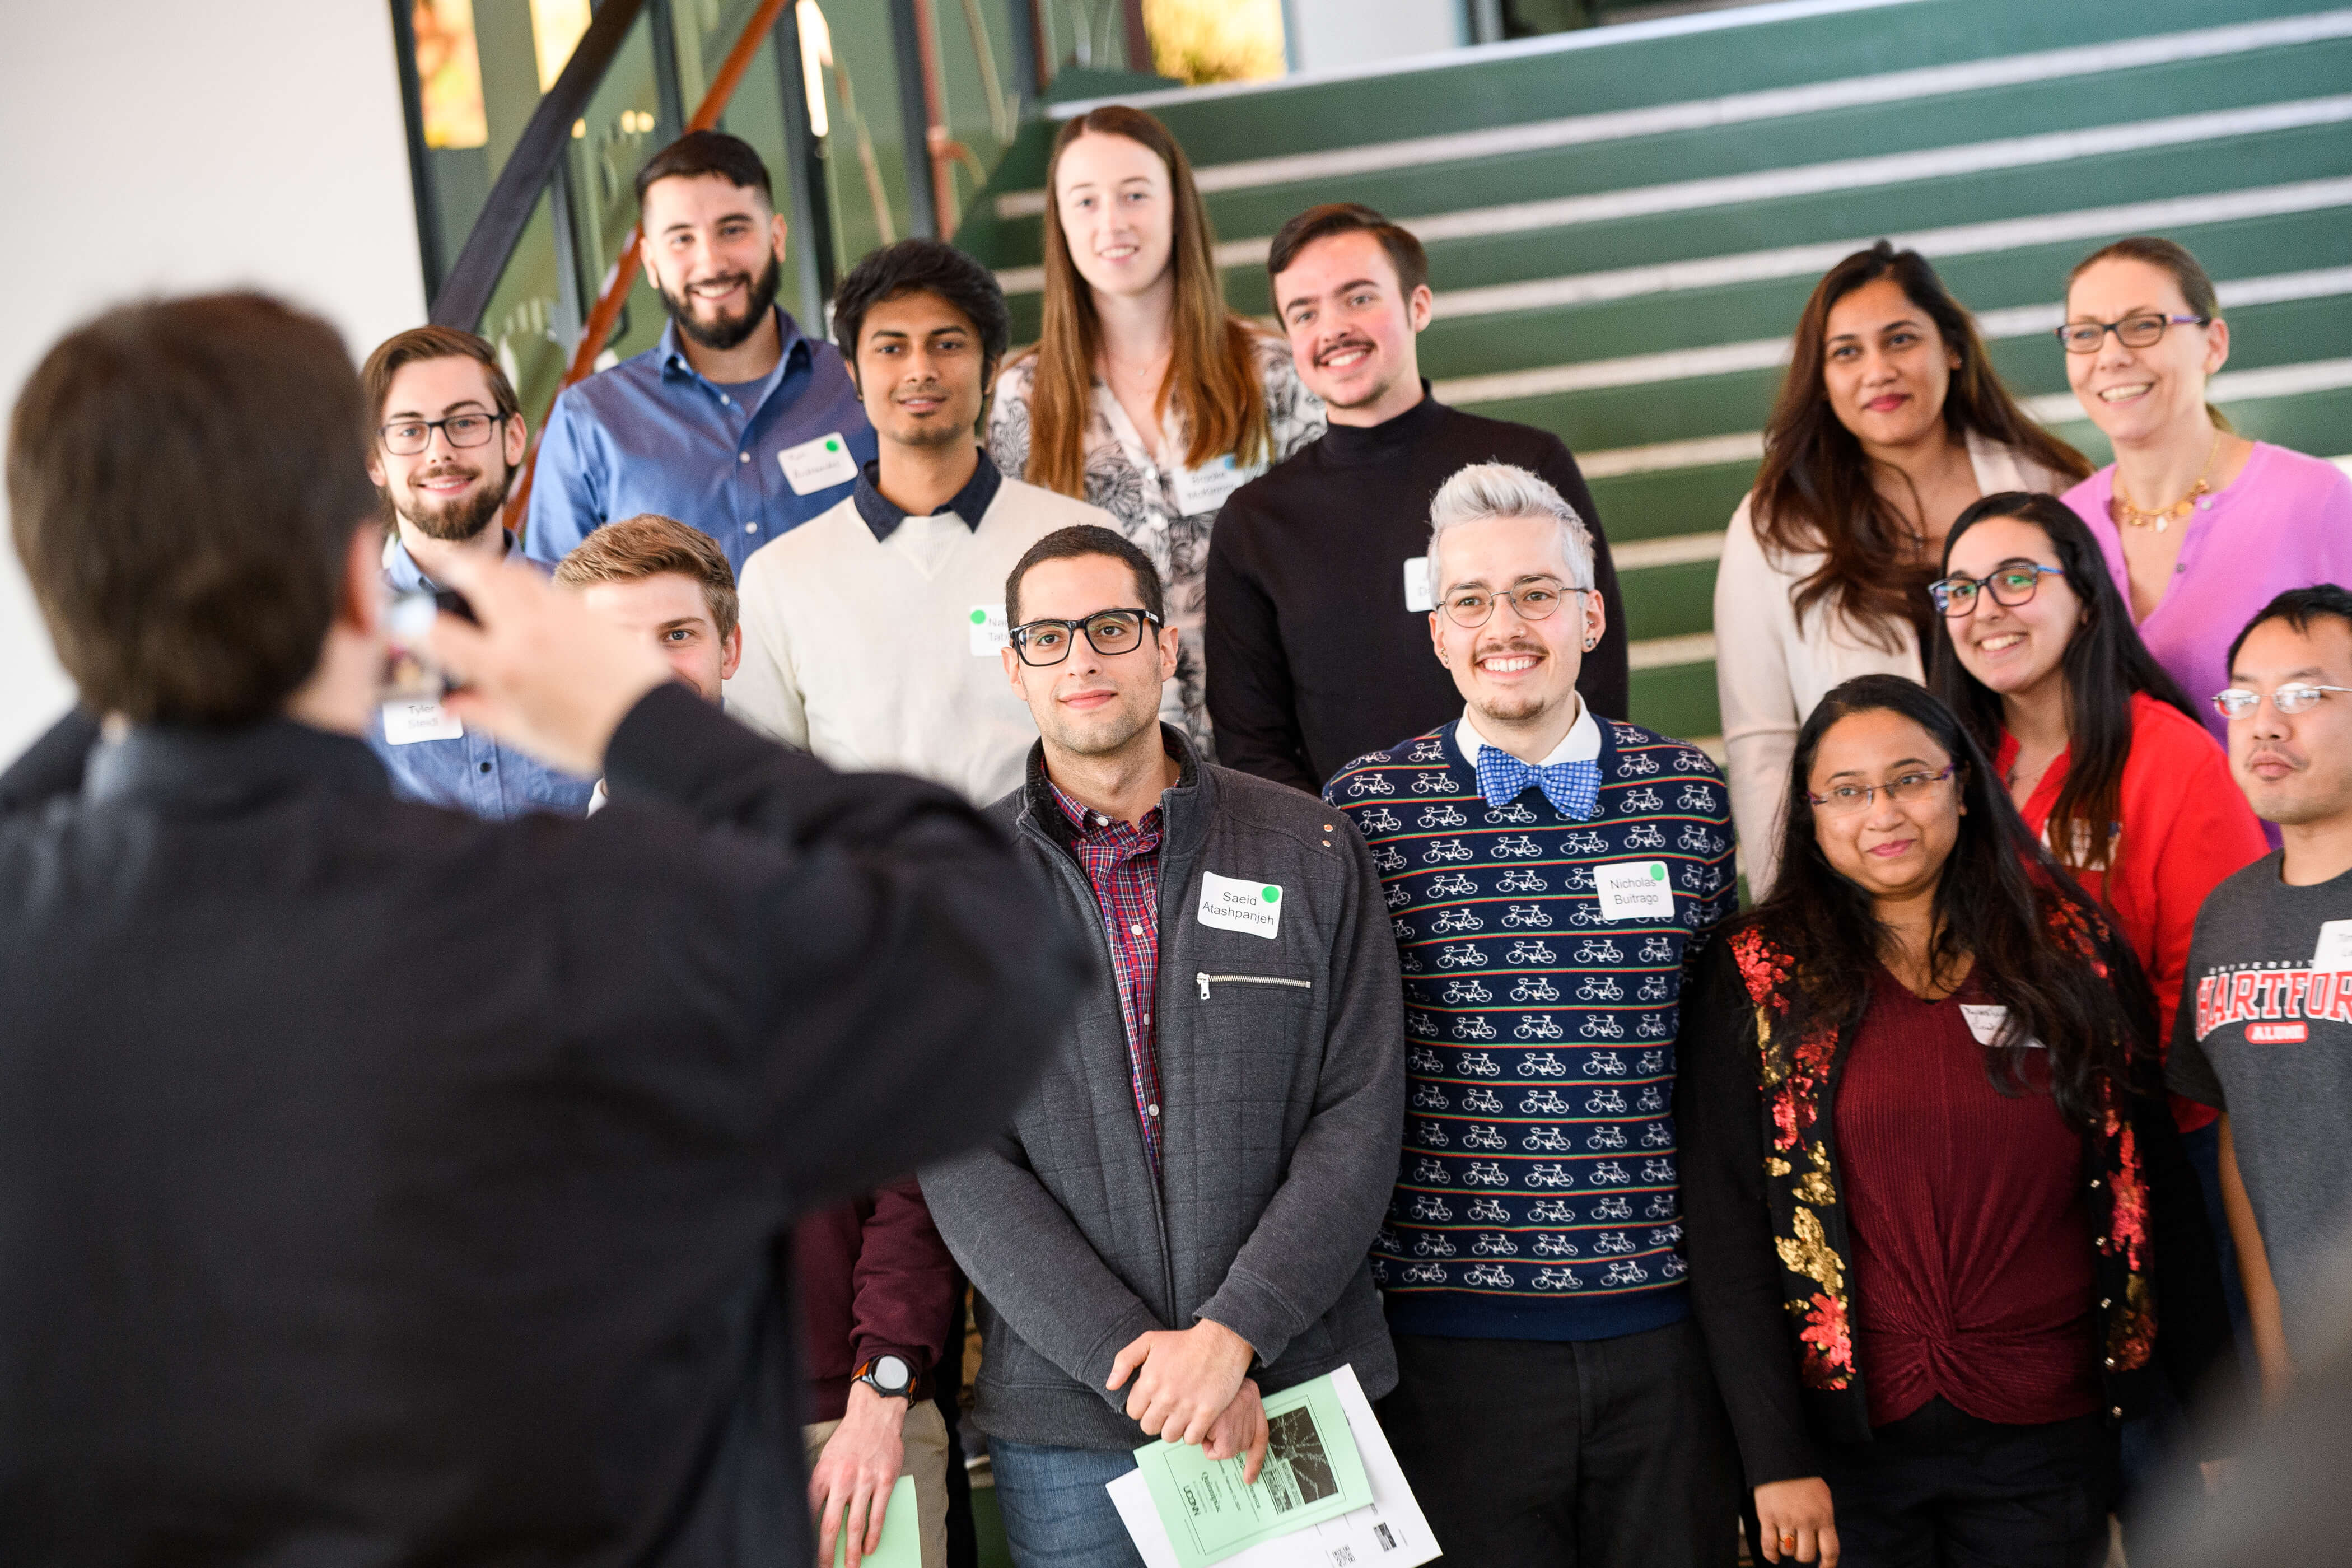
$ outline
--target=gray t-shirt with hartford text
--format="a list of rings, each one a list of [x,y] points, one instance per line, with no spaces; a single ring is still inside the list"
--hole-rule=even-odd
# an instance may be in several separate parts
[[[2168,1079],[2174,1091],[2228,1112],[2238,1165],[2257,1218],[2280,1299],[2290,1350],[2301,1355],[2318,1350],[2328,1325],[2310,1318],[2352,1226],[2352,968],[2315,967],[2326,922],[2352,921],[2352,872],[2308,887],[2281,881],[2282,852],[2273,852],[2216,886],[2200,910],[2169,1055]]]

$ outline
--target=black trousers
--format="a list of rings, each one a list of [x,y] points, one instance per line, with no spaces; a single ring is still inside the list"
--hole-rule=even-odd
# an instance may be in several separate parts
[[[2104,1562],[2108,1545],[2107,1516],[2116,1484],[2116,1436],[2096,1415],[2045,1425],[2002,1425],[1972,1417],[1937,1397],[1912,1415],[1877,1429],[1871,1443],[1823,1445],[1823,1464],[1832,1490],[1843,1568],[2080,1568]]]
[[[1384,1431],[1449,1563],[1471,1568],[1731,1568],[1737,1560],[1740,1485],[1736,1449],[1695,1322],[1686,1322],[1617,1339],[1567,1342],[1396,1336],[1400,1384],[1377,1409]]]

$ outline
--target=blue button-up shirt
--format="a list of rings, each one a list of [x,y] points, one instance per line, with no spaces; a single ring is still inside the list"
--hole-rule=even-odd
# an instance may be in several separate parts
[[[564,391],[555,402],[541,440],[529,508],[526,549],[530,557],[552,566],[598,526],[645,512],[662,514],[699,528],[719,541],[739,576],[750,554],[783,532],[823,513],[850,495],[856,466],[877,458],[877,441],[836,348],[804,336],[790,314],[777,308],[782,355],[767,379],[738,387],[713,383],[696,372],[680,348],[676,323],[667,324],[656,346]],[[840,439],[850,461],[833,464],[842,477],[805,494],[796,492],[782,459],[785,453],[830,437]]]
[[[392,743],[379,710],[367,739],[385,766],[396,794],[410,799],[465,811],[489,820],[509,820],[534,811],[584,816],[595,782],[554,770],[524,753],[501,745],[488,735],[469,729],[458,738]],[[387,542],[383,561],[385,584],[394,594],[436,590],[395,536]]]

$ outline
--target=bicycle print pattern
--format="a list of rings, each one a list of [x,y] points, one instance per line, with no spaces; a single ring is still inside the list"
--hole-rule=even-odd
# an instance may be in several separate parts
[[[1404,979],[1412,1114],[1390,1217],[1372,1253],[1374,1280],[1386,1291],[1443,1290],[1527,1298],[1603,1300],[1673,1287],[1685,1278],[1672,1111],[1675,1037],[1684,968],[1734,902],[1732,832],[1724,782],[1704,752],[1629,724],[1603,721],[1599,808],[1590,820],[1568,820],[1536,789],[1507,803],[1486,802],[1449,725],[1343,768],[1325,795],[1363,831],[1391,900]],[[1612,916],[1601,906],[1595,867],[1621,860],[1663,861],[1675,910],[1671,919]]]

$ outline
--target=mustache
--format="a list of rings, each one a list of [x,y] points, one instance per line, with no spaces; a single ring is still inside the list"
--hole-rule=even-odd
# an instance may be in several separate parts
[[[1315,363],[1319,365],[1325,363],[1331,355],[1350,350],[1375,351],[1377,346],[1368,338],[1352,332],[1317,351]]]

